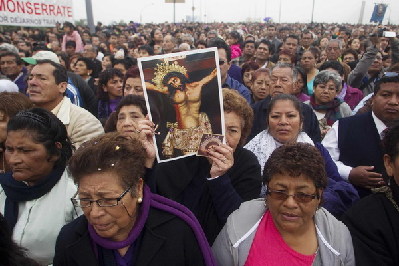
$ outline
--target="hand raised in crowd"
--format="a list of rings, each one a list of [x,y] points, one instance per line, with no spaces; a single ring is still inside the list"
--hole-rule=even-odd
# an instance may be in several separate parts
[[[206,156],[210,159],[211,163],[211,167],[210,174],[211,178],[213,178],[224,175],[233,165],[234,163],[233,149],[229,146],[225,144],[221,144],[218,146],[212,146],[208,151],[208,156]]]
[[[373,31],[373,32],[369,37],[369,39],[372,45],[379,49],[380,43],[378,35],[378,32],[377,31]]]
[[[156,155],[156,153],[154,141],[153,137],[155,133],[156,129],[156,127],[154,123],[149,119],[148,114],[145,119],[140,120],[137,124],[137,131],[139,135],[139,139],[140,139],[146,151],[147,155],[146,161],[145,163],[145,167],[150,168],[152,168]]]
[[[380,173],[375,172],[371,171],[374,170],[374,166],[359,166],[352,169],[349,175],[349,181],[353,184],[362,187],[370,189],[384,185],[385,183]]]

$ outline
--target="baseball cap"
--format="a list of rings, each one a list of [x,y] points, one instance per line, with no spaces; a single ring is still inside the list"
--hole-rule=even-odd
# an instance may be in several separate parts
[[[37,64],[37,60],[50,60],[54,62],[55,63],[60,64],[60,61],[57,55],[54,53],[50,51],[40,51],[31,57],[23,57],[22,60],[27,63],[30,64],[34,65]]]

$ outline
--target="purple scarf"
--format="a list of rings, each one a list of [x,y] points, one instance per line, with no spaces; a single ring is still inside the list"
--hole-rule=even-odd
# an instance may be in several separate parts
[[[143,201],[141,204],[138,216],[135,223],[126,240],[122,241],[114,241],[104,238],[103,238],[96,233],[92,225],[88,224],[88,228],[90,236],[94,243],[106,249],[110,249],[114,250],[123,248],[133,244],[140,234],[147,220],[150,208],[155,208],[172,214],[178,217],[187,223],[192,229],[197,239],[200,248],[203,254],[205,265],[212,266],[216,265],[216,261],[214,260],[213,255],[204,233],[199,223],[194,215],[187,208],[180,204],[158,195],[151,193],[147,185],[145,185],[143,191]]]
[[[335,123],[334,122],[341,118],[342,118],[339,108],[339,107],[343,101],[342,100],[338,98],[334,98],[331,102],[324,104],[317,104],[315,100],[315,96],[313,94],[310,99],[310,103],[313,109],[317,111],[326,111],[325,117],[328,125],[331,126]]]

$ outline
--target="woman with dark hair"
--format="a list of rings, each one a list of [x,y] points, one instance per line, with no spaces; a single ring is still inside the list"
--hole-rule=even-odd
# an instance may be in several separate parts
[[[384,165],[389,178],[388,185],[377,189],[375,193],[359,201],[347,212],[343,218],[344,223],[348,226],[353,238],[353,243],[357,264],[363,266],[379,265],[392,266],[399,265],[399,173],[399,125],[397,122],[388,129],[383,140],[384,154]]]
[[[134,66],[136,67],[131,67],[127,72],[124,78],[123,87],[123,95],[127,95],[132,94],[141,96],[145,96],[144,95],[142,84],[138,67]]]
[[[342,265],[351,266],[355,265],[351,235],[345,226],[321,206],[324,191],[328,183],[324,165],[323,158],[315,147],[302,143],[294,143],[278,147],[271,155],[265,166],[264,179],[267,186],[267,191],[264,199],[257,199],[243,203],[238,210],[229,216],[226,224],[218,236],[213,246],[213,252],[219,265],[243,265],[250,266],[255,265]]]
[[[52,263],[56,238],[62,226],[71,221],[80,213],[79,209],[75,209],[69,200],[76,192],[76,188],[66,170],[66,163],[72,154],[72,147],[65,127],[59,119],[49,111],[39,108],[34,108],[19,113],[9,120],[7,127],[7,139],[5,143],[5,158],[10,168],[10,172],[0,175],[0,212],[4,214],[9,226],[13,231],[13,239],[23,247],[27,249],[30,256],[42,265],[47,265]]]
[[[149,45],[155,50],[154,46],[157,45],[162,46],[163,39],[163,35],[162,31],[159,28],[155,28],[151,31],[150,36],[151,40]]]
[[[167,162],[156,165],[152,176],[155,180],[157,193],[185,205],[195,214],[206,234],[208,241],[212,243],[225,223],[227,216],[239,207],[242,202],[258,197],[261,189],[260,167],[252,153],[242,147],[252,127],[253,113],[252,109],[244,98],[236,90],[223,89],[223,101],[225,124],[226,144],[221,144],[208,150],[206,157],[200,157],[194,156]]]
[[[95,94],[97,89],[95,85],[95,81],[94,78],[97,77],[96,68],[94,63],[93,60],[89,59],[90,58],[80,57],[82,58],[78,58],[75,64],[75,67],[74,72],[80,76],[86,81]]]
[[[290,64],[294,66],[296,62],[296,60],[295,55],[294,55],[289,51],[285,49],[282,49],[278,54],[278,58],[277,62]]]
[[[69,67],[69,59],[68,55],[64,52],[59,52],[58,51],[57,56],[59,60],[61,65],[62,65],[67,69],[69,69],[70,65]]]
[[[69,57],[69,65],[67,66],[67,70],[73,72],[75,71],[75,65],[78,59],[82,57],[82,55],[80,54],[73,54],[73,55]]]
[[[13,117],[20,111],[28,109],[34,106],[27,96],[21,93],[17,92],[1,92],[0,95],[0,174],[6,172],[9,168],[6,164],[4,154],[4,146],[7,136],[7,124],[9,120]]]
[[[120,70],[111,68],[104,71],[100,73],[99,77],[98,86],[98,101],[99,99],[98,106],[98,118],[103,124],[109,116],[116,108],[122,97],[123,93],[123,87],[122,89],[123,81],[123,75]]]
[[[252,75],[254,71],[260,68],[259,64],[253,61],[248,61],[242,65],[241,70],[242,79],[244,83],[244,85],[248,88],[250,87],[250,83],[252,78]]]
[[[307,143],[317,148],[324,159],[324,163],[328,178],[327,188],[324,191],[325,199],[323,206],[335,216],[340,217],[359,197],[356,190],[352,185],[348,183],[339,175],[337,167],[326,149],[319,143],[314,143],[306,133],[302,131],[303,120],[302,109],[302,104],[295,96],[291,95],[282,94],[273,97],[270,102],[267,110],[266,119],[266,129],[258,134],[243,147],[254,153],[260,164],[263,173],[265,165],[274,149],[286,144],[299,142],[303,143]]]
[[[107,69],[112,68],[113,55],[108,53],[105,53],[101,63],[102,65],[102,71],[106,70]]]
[[[216,265],[208,243],[198,222],[190,211],[179,204],[158,195],[152,194],[143,181],[146,154],[145,149],[137,138],[125,136],[117,133],[109,133],[96,138],[88,142],[73,155],[69,163],[69,168],[75,182],[78,186],[78,190],[71,200],[75,206],[83,209],[84,215],[62,228],[56,244],[55,251],[54,266],[67,265],[146,265],[150,266],[167,265],[204,265],[211,266]]]
[[[307,87],[306,83],[307,77],[305,70],[301,67],[297,67],[299,66],[295,67],[296,75],[296,80],[294,84],[293,92],[292,94],[294,95],[302,102],[308,101],[311,98],[306,94],[307,92]]]
[[[40,264],[29,258],[27,254],[26,255],[26,250],[17,245],[12,238],[12,234],[11,230],[9,230],[7,222],[2,214],[0,212],[0,265],[14,266],[18,266],[22,265],[27,266],[40,266]]]
[[[268,96],[270,95],[270,90],[269,86],[270,82],[270,70],[267,68],[262,68],[258,69],[252,73],[252,77],[250,82],[250,86],[248,88],[251,90],[252,94],[252,104],[256,104],[255,103],[264,99]]]
[[[137,123],[141,120],[145,118],[148,112],[147,111],[145,100],[143,96],[135,95],[125,95],[119,103],[115,111],[110,116],[106,122],[104,128],[105,132],[112,132],[117,131],[121,133],[135,133],[138,129]]]
[[[300,62],[301,67],[304,69],[308,77],[304,80],[307,86],[307,89],[306,94],[311,95],[313,94],[313,82],[315,77],[319,71],[318,70],[316,66],[320,56],[320,50],[314,47],[311,47],[311,48],[303,53]]]

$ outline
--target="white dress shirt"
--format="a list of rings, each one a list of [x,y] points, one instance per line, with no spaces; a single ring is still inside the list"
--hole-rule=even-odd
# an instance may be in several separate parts
[[[349,175],[352,167],[346,165],[339,160],[340,155],[340,151],[338,145],[338,134],[339,120],[334,123],[332,127],[328,132],[322,142],[323,146],[327,149],[338,168],[339,173],[343,179],[348,180]],[[387,127],[380,119],[375,116],[374,112],[372,112],[372,116],[378,132],[381,138],[382,133]]]

